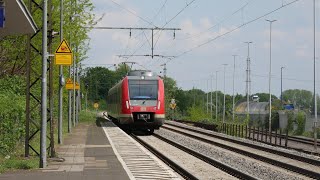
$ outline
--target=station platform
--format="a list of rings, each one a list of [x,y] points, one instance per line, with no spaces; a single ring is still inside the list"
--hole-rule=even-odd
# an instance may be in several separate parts
[[[56,150],[58,157],[64,161],[59,161],[48,159],[48,167],[41,169],[26,171],[18,171],[6,173],[0,175],[0,180],[33,180],[37,179],[54,180],[103,180],[110,179],[114,180],[145,179],[180,179],[171,169],[136,142],[132,138],[111,122],[104,118],[98,118],[96,124],[80,123],[73,129],[71,133],[64,138],[63,145],[59,145]]]

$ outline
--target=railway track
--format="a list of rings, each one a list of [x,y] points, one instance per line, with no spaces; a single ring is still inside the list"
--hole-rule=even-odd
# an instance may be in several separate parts
[[[265,141],[260,140],[258,139],[254,139],[256,140],[263,143],[268,144],[275,146],[282,147],[309,154],[313,155],[320,156],[320,153],[315,151],[309,150],[314,148],[314,141],[315,140],[306,138],[293,136],[288,136],[288,145],[289,144],[286,148],[285,144],[281,145],[282,144],[275,144]],[[210,125],[202,123],[196,122],[187,121],[183,120],[175,120],[176,122],[180,122],[186,124],[192,124],[193,126],[198,127],[209,130],[217,131],[217,126],[215,125]],[[266,136],[266,132],[263,132],[259,131],[256,129],[252,130],[250,131],[259,137]],[[286,139],[286,135],[281,134],[277,134],[273,132],[271,133],[272,137],[273,138],[277,137],[277,138],[285,140]],[[299,143],[306,146],[303,147],[305,148],[300,148],[296,146],[289,142]],[[317,140],[317,145],[320,146],[320,140]],[[267,137],[268,136],[271,134],[267,133]],[[311,146],[310,147],[306,149],[307,146]],[[248,138],[251,139],[253,138]]]
[[[240,171],[239,170],[221,162],[204,155],[191,149],[180,144],[170,140],[162,136],[157,134],[153,134],[153,136],[177,148],[213,166],[237,178],[242,179],[250,180],[254,180],[259,179]],[[171,167],[182,176],[187,179],[199,179],[188,172],[188,171],[184,169],[176,163],[168,158],[160,152],[142,140],[137,136],[136,135],[132,135],[132,137],[149,150],[168,165]]]
[[[171,124],[169,125],[167,124],[161,128],[178,133],[200,141],[232,151],[255,159],[276,166],[298,173],[311,178],[319,179],[320,176],[319,171],[313,171],[309,169],[302,168],[301,166],[288,163],[280,161],[275,158],[272,158],[248,151],[238,148],[234,146],[228,145],[224,143],[220,143],[216,141],[210,139],[214,138],[229,142],[243,146],[249,147],[251,148],[281,156],[288,158],[305,163],[307,163],[320,168],[320,161],[313,159],[300,156],[269,148],[248,143],[234,139],[229,138],[222,136],[220,136],[210,133],[183,126],[180,126],[176,124]],[[191,132],[207,136],[210,138],[205,138],[195,135],[189,132]],[[181,128],[179,131],[176,127]],[[167,127],[171,125],[173,127]]]
[[[168,158],[163,154],[159,151],[154,148],[147,143],[142,140],[137,136],[133,134],[131,134],[131,137],[134,139],[151,152],[164,162],[169,166],[183,177],[186,179],[191,180],[197,180],[198,178],[193,175],[176,163]]]

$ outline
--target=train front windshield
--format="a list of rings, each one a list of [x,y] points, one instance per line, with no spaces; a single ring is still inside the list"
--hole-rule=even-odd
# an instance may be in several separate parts
[[[158,96],[158,81],[154,80],[129,80],[129,88],[130,100],[157,100]]]

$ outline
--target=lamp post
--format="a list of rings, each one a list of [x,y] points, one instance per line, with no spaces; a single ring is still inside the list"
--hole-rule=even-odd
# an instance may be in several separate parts
[[[234,63],[233,74],[233,107],[232,105],[233,118],[232,119],[234,123],[235,115],[235,99],[234,90],[234,86],[235,72],[235,60],[237,55],[233,55],[234,59]]]
[[[282,77],[283,72],[282,74],[283,68],[284,68],[286,67],[281,67],[281,93],[280,97],[281,101],[281,105],[283,105],[283,96],[282,91],[283,93],[282,86],[283,82],[282,84],[283,80],[282,82],[283,78],[282,80],[283,75]]]
[[[223,113],[223,123],[225,123],[225,71],[227,64],[223,64],[224,68],[224,90],[223,95],[224,93],[224,100]]]
[[[272,49],[271,37],[272,31],[272,23],[276,21],[277,20],[265,20],[269,22],[270,26],[270,56],[269,71],[269,130],[270,136],[271,134],[271,117],[272,113],[271,112],[272,108],[271,95],[271,71],[272,59],[271,55]],[[271,141],[271,136],[270,137],[270,143]]]

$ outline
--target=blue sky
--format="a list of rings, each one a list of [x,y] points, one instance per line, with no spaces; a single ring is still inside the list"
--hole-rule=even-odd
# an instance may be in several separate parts
[[[251,70],[251,93],[268,92],[269,54],[269,23],[264,19],[276,19],[272,26],[272,75],[271,92],[280,95],[280,67],[284,65],[283,76],[283,89],[302,89],[313,90],[313,0],[300,0],[271,14],[198,48],[194,48],[241,25],[276,9],[294,0],[194,0],[135,0],[93,0],[97,17],[104,16],[97,26],[120,27],[161,27],[167,24],[165,28],[181,28],[181,31],[176,31],[176,36],[174,40],[172,31],[155,32],[155,47],[154,54],[174,56],[182,55],[169,61],[165,58],[131,57],[127,60],[141,64],[132,66],[136,69],[146,68],[158,73],[162,71],[161,64],[167,62],[167,75],[175,79],[179,87],[183,89],[199,88],[207,91],[207,83],[211,75],[218,71],[218,89],[223,91],[223,64],[227,64],[226,69],[226,93],[232,94],[233,54],[238,55],[236,59],[235,91],[241,94],[245,93],[247,46],[244,42],[249,41],[253,42],[250,46]],[[90,49],[88,53],[88,57],[83,64],[117,64],[126,60],[116,55],[133,54],[138,55],[151,54],[151,31],[132,31],[132,38],[129,37],[129,30],[91,30],[90,35]],[[319,57],[320,23],[320,2],[317,2],[317,50],[316,57]],[[317,87],[320,93],[320,71],[317,75],[318,80]],[[181,55],[181,53],[194,49],[186,54]],[[213,89],[216,88],[214,79]],[[176,14],[183,9],[179,15]],[[176,15],[174,19],[168,23]]]

